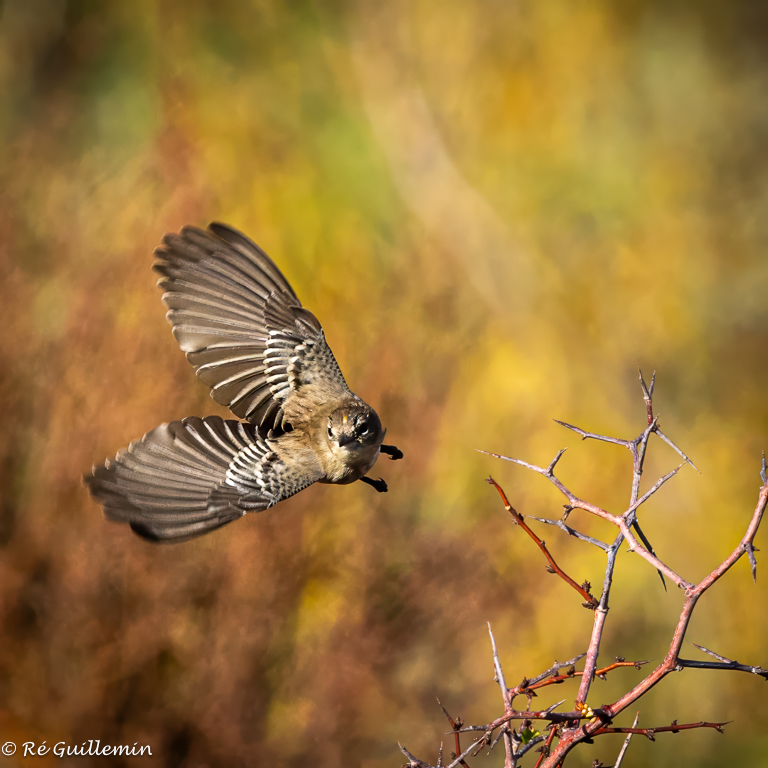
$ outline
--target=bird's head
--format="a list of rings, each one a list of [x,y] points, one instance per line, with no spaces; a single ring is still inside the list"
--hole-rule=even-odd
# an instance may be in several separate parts
[[[382,427],[380,420],[376,412],[364,403],[360,402],[342,406],[333,411],[328,419],[327,430],[328,439],[331,444],[349,451],[353,451],[380,445],[383,440],[386,431]]]

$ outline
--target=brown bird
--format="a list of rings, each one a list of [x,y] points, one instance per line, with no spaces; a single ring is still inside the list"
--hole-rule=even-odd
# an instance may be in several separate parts
[[[164,237],[153,268],[162,276],[159,282],[174,334],[199,378],[212,389],[211,396],[244,421],[192,417],[158,426],[83,478],[93,497],[103,505],[106,518],[129,524],[135,533],[153,541],[181,541],[207,533],[250,512],[265,510],[316,482],[346,485],[358,479],[385,493],[386,482],[366,477],[381,452],[399,460],[403,452],[382,443],[386,432],[374,410],[349,389],[315,316],[303,306],[275,263],[249,238],[227,225],[212,222],[206,231],[191,226]]]

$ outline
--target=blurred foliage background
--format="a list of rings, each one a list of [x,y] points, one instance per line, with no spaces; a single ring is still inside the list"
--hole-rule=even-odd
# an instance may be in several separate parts
[[[629,495],[630,457],[611,446],[582,442],[552,422],[553,417],[626,438],[642,431],[645,414],[636,372],[658,370],[656,404],[664,430],[692,457],[702,474],[686,468],[644,508],[641,519],[660,556],[693,581],[708,573],[738,542],[756,501],[760,452],[768,441],[768,261],[767,70],[768,16],[764,3],[639,0],[611,3],[394,0],[390,2],[7,0],[0,4],[0,472],[0,727],[3,739],[151,744],[156,766],[394,766],[403,763],[396,741],[432,762],[447,728],[434,697],[468,722],[485,723],[501,712],[485,623],[492,622],[510,684],[586,649],[592,618],[511,522],[485,479],[492,472],[521,513],[558,517],[563,501],[544,479],[476,452],[477,447],[545,464],[565,445],[562,478],[583,497],[619,511]],[[242,228],[273,256],[318,317],[353,389],[375,406],[406,461],[377,466],[391,490],[382,496],[363,485],[313,488],[270,511],[183,546],[155,547],[106,522],[81,485],[82,472],[163,421],[224,411],[211,400],[172,339],[150,268],[152,250],[165,232],[216,218]],[[750,676],[688,671],[670,678],[640,702],[641,726],[688,720],[731,721],[724,736],[706,730],[633,743],[626,765],[768,765],[764,682]],[[681,600],[637,557],[620,559],[602,658],[662,659]],[[698,606],[688,639],[743,662],[768,665],[765,570],[755,587],[741,562]],[[572,577],[602,583],[602,556],[548,528],[542,535]],[[595,683],[589,703],[610,702],[641,676],[632,669]],[[604,738],[569,758],[575,767],[614,761],[621,740]],[[678,463],[674,452],[657,440],[645,468],[647,485]],[[576,693],[562,685],[536,700],[542,707]],[[574,514],[570,519],[596,535],[613,533]],[[498,753],[469,764],[501,765]]]

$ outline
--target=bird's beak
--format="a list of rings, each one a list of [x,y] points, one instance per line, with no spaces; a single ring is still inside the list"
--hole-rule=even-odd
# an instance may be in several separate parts
[[[338,442],[339,446],[342,447],[348,444],[355,442],[356,439],[354,435],[344,434],[339,437]]]

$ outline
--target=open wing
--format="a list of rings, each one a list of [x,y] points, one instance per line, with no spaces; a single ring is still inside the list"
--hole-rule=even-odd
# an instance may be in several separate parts
[[[167,234],[155,252],[157,260],[153,268],[163,276],[159,282],[175,337],[202,381],[212,388],[212,398],[229,407],[237,416],[259,425],[262,436],[276,437],[290,430],[285,414],[291,412],[291,402],[300,388],[307,402],[319,402],[342,396],[348,388],[316,317],[302,306],[288,282],[271,259],[246,236],[223,224],[212,223],[206,231],[193,227],[184,227],[179,234]]]
[[[159,426],[84,477],[93,497],[103,504],[106,518],[129,524],[136,533],[146,538],[159,541],[181,541],[207,533],[252,511],[262,511],[316,482],[323,474],[310,451],[293,451],[289,462],[280,457],[269,443],[259,436],[256,428],[249,424],[212,416],[204,419],[193,417]]]

